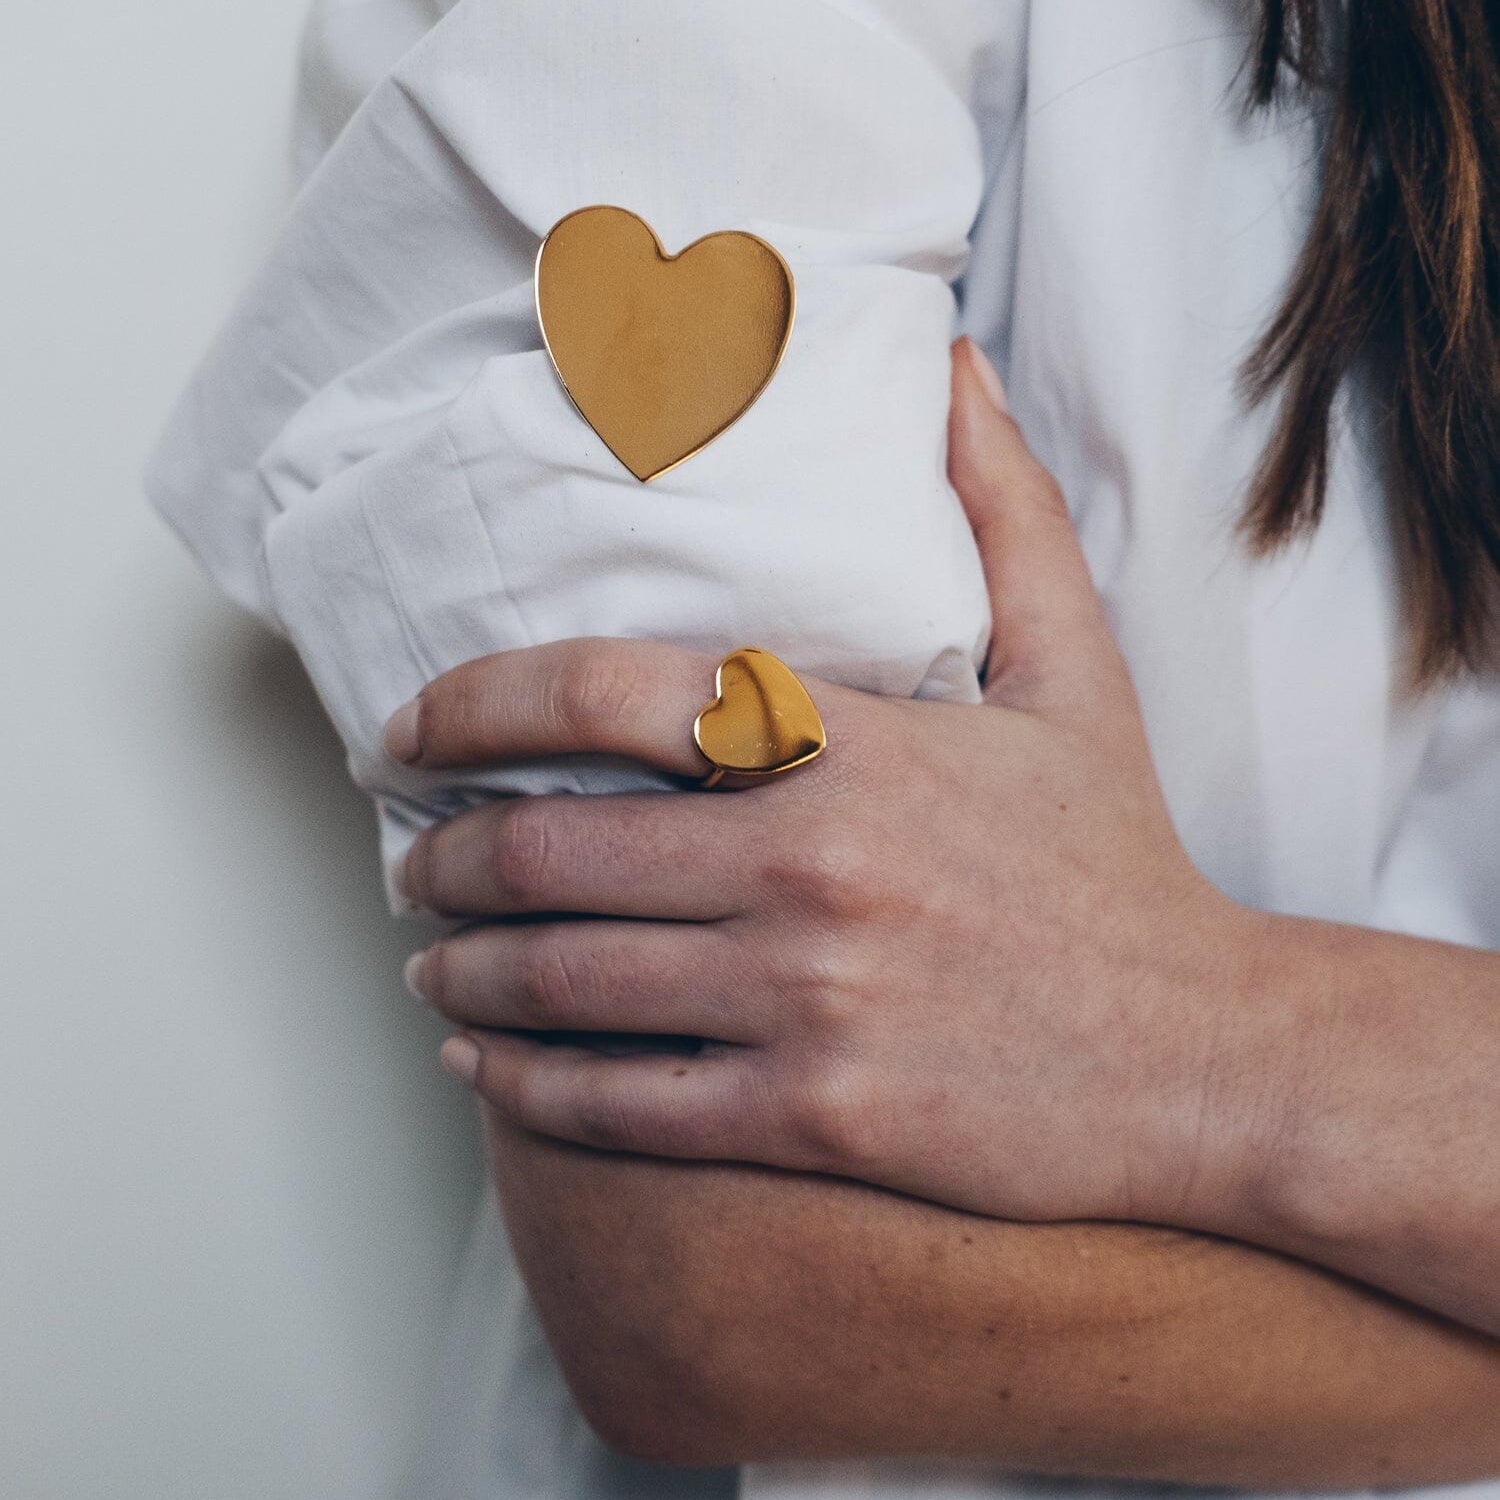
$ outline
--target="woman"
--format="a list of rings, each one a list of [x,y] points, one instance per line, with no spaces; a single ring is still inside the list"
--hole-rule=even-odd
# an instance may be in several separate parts
[[[977,45],[973,7],[847,6],[879,46],[962,62],[989,178],[963,301],[968,328],[1008,366],[1009,400],[971,344],[955,351],[949,471],[974,529],[994,611],[984,704],[896,702],[812,682],[831,741],[822,761],[748,794],[489,801],[422,832],[398,869],[407,899],[452,915],[509,918],[455,934],[413,965],[414,987],[464,1028],[445,1060],[482,1092],[508,1230],[554,1351],[591,1425],[634,1459],[733,1466],[748,1494],[1008,1494],[1018,1472],[1292,1489],[1458,1484],[1500,1474],[1500,981],[1496,810],[1500,707],[1488,669],[1495,548],[1495,35],[1478,0],[1418,0],[1336,8],[1233,4],[1056,1],[988,13]],[[438,771],[472,775],[577,752],[626,757],[669,779],[702,773],[684,728],[710,690],[713,656],[651,643],[571,641],[502,652],[443,673],[387,726],[386,812]],[[481,1247],[471,1273],[473,1306],[424,1494],[717,1494],[733,1477],[619,1462],[584,1438],[520,1307]],[[285,524],[265,555],[271,596],[314,667],[358,754],[370,707],[329,602],[298,594]],[[374,458],[375,485],[345,510],[320,474],[291,533],[346,514],[379,531],[390,464]],[[708,1046],[621,1057],[536,1032],[691,1035]],[[333,386],[363,396],[387,451],[421,416],[410,396],[382,412],[385,376]],[[1287,67],[1309,91],[1250,121],[1239,106],[1247,48],[1268,107]],[[244,540],[206,526],[199,542],[250,593]],[[789,47],[807,20],[769,5],[738,13]],[[662,46],[654,88],[708,93]],[[473,120],[429,108],[443,142],[472,145]],[[1247,358],[1259,393],[1285,402],[1248,415],[1237,383]],[[359,570],[354,526],[336,532],[338,567]],[[1249,493],[1249,543],[1299,542],[1261,557],[1234,530]],[[827,115],[851,108],[829,71]]]

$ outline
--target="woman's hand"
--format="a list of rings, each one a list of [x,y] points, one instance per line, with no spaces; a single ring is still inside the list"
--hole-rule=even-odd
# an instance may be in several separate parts
[[[999,1217],[1168,1217],[1186,1193],[1222,1170],[1238,1132],[1218,1114],[1217,1064],[1232,1029],[1250,919],[1197,874],[1176,838],[1154,773],[1133,691],[1055,484],[1029,452],[975,349],[956,351],[951,466],[985,559],[996,621],[984,707],[889,701],[810,682],[831,736],[824,759],[745,793],[540,798],[495,802],[429,831],[411,851],[403,881],[414,902],[451,915],[527,919],[474,927],[436,945],[412,966],[414,987],[467,1031],[444,1055],[503,1114],[533,1131],[595,1146],[648,1154],[738,1160],[850,1176]],[[393,722],[387,743],[402,760],[437,769],[584,751],[624,755],[693,779],[706,771],[688,731],[712,691],[715,661],[686,650],[598,639],[503,653],[449,671]],[[706,1039],[698,1054],[611,1056],[525,1034],[540,1032],[672,1034]]]

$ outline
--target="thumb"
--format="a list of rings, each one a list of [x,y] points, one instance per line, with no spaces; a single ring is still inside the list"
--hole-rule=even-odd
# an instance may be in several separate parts
[[[952,402],[949,431],[949,477],[964,506],[978,546],[991,601],[993,632],[985,685],[986,700],[1007,706],[1035,710],[1097,709],[1115,699],[1121,685],[1129,695],[1128,678],[1057,482],[1033,455],[1007,407],[998,374],[974,342],[965,336],[953,345]]]

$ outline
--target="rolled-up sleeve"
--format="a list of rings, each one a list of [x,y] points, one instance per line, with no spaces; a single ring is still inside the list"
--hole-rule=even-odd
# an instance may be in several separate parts
[[[356,778],[380,800],[392,858],[416,828],[498,785],[419,776],[386,764],[378,745],[383,719],[436,672],[485,652],[578,634],[651,636],[724,651],[753,640],[809,671],[884,693],[972,698],[989,626],[981,576],[962,512],[943,475],[953,297],[986,181],[986,144],[973,103],[998,57],[1021,44],[1022,6],[951,0],[763,0],[732,6],[695,0],[459,0],[364,101],[304,186],[276,243],[184,397],[149,468],[151,498],[228,592],[293,638],[346,742]],[[570,405],[542,349],[530,287],[540,237],[566,212],[597,202],[619,203],[650,221],[670,251],[718,229],[744,228],[771,240],[793,266],[800,294],[797,326],[781,372],[748,416],[697,458],[647,487],[627,475]],[[505,789],[605,789],[623,775],[539,770]]]

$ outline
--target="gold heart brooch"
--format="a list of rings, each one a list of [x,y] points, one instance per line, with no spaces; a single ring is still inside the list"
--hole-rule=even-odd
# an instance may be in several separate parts
[[[564,388],[583,417],[627,469],[643,483],[657,478],[701,451],[741,418],[768,387],[785,353],[795,318],[795,281],[783,256],[761,238],[737,230],[711,234],[669,256],[652,228],[639,216],[618,207],[594,206],[568,214],[550,231],[540,248],[536,269],[536,301],[544,341]]]

